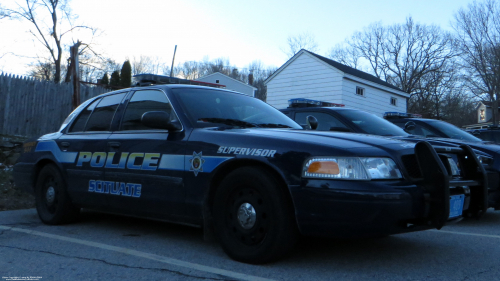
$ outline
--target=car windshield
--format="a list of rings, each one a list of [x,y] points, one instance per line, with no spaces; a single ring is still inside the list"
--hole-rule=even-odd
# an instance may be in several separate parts
[[[285,128],[302,129],[302,127],[273,107],[262,101],[252,97],[220,90],[213,89],[191,88],[175,88],[171,90],[183,108],[191,122],[196,127],[201,127],[214,126],[214,124],[222,124],[233,127],[242,127],[249,128],[253,127],[276,128]]]
[[[438,130],[448,137],[450,138],[469,141],[476,142],[481,142],[482,140],[470,134],[451,124],[443,121],[435,120],[427,120],[427,124]]]
[[[358,110],[352,110],[338,110],[337,113],[341,115],[362,131],[368,134],[372,134],[384,136],[410,136],[404,130],[390,122],[384,119],[373,114]]]

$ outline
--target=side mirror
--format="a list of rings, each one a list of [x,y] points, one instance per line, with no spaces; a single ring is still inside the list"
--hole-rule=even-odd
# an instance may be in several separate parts
[[[311,130],[316,130],[318,126],[318,122],[316,118],[314,116],[310,115],[309,114],[306,118],[307,125],[309,126]]]
[[[404,130],[409,133],[409,132],[415,130],[416,128],[416,124],[412,121],[410,121],[406,123],[404,127]]]
[[[164,111],[151,111],[143,114],[141,118],[141,123],[145,126],[152,128],[159,129],[165,129],[169,131],[178,130],[182,129],[181,128],[180,122],[176,121],[174,122],[170,121],[170,114]]]
[[[480,131],[476,130],[473,130],[475,131],[469,132],[469,133],[475,136],[480,135]]]

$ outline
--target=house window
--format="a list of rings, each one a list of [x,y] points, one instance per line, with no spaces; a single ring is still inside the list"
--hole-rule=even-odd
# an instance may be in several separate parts
[[[390,100],[390,104],[396,106],[397,106],[397,98],[391,97]]]
[[[361,87],[356,87],[356,94],[362,96],[364,96],[364,91],[365,89]]]
[[[219,83],[219,80],[216,80],[216,83]]]

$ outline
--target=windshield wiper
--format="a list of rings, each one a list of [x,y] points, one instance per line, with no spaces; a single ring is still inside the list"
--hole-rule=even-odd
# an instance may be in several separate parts
[[[257,124],[235,119],[215,118],[199,118],[198,121],[214,123],[219,123],[227,125],[234,126],[249,128],[257,127],[262,128],[291,128],[290,126],[282,124],[269,123]]]
[[[263,124],[255,124],[259,127],[268,128],[292,128],[292,127],[287,125],[281,124],[269,123],[265,123]]]
[[[233,126],[244,127],[249,128],[254,127],[258,127],[258,125],[253,123],[243,121],[235,119],[217,118],[199,118],[198,121],[214,123],[218,123]]]

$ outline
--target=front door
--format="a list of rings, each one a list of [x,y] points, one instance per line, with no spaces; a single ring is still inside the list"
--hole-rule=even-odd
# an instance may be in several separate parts
[[[108,158],[113,160],[107,162],[105,169],[106,181],[113,182],[113,188],[110,194],[110,207],[119,212],[142,216],[163,218],[167,215],[175,217],[184,215],[184,203],[185,191],[183,182],[184,170],[184,158],[185,150],[184,145],[185,135],[183,129],[176,132],[146,127],[141,122],[141,117],[145,112],[156,111],[164,111],[170,114],[172,120],[176,120],[177,118],[164,92],[157,90],[139,90],[132,95],[123,114],[118,130],[112,133],[107,142]]]

